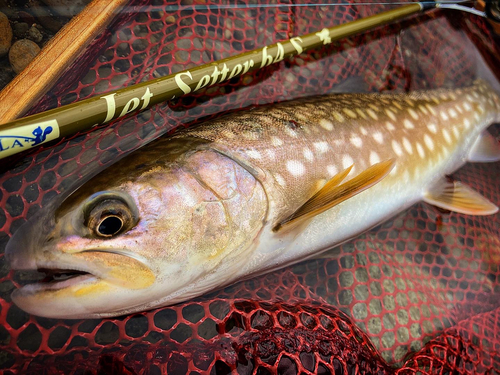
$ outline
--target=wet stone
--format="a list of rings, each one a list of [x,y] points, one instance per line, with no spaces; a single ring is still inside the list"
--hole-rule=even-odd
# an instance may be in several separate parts
[[[383,347],[387,348],[391,348],[395,343],[395,337],[394,332],[387,332],[383,334],[381,339]]]
[[[7,317],[6,318],[7,322],[11,327],[15,329],[19,329],[21,327],[29,321],[29,314],[25,312],[19,308],[15,305],[11,305],[7,313]]]
[[[362,303],[358,303],[353,306],[352,311],[354,318],[361,320],[365,319],[368,315],[366,304]]]
[[[222,320],[226,317],[230,310],[229,304],[227,302],[223,301],[215,301],[211,303],[210,302],[209,309],[210,313],[215,317],[221,320]]]
[[[173,310],[169,309],[165,309],[156,313],[154,317],[154,322],[155,326],[162,329],[167,330],[171,329],[173,326],[177,321],[177,313]]]
[[[394,314],[390,313],[386,313],[383,317],[382,322],[386,330],[390,330],[394,328],[396,325],[396,320]]]
[[[95,342],[98,344],[105,345],[114,343],[118,340],[119,336],[119,330],[118,326],[111,322],[106,322],[97,330],[95,337]]]
[[[125,328],[125,332],[128,336],[136,338],[143,336],[147,332],[148,328],[148,320],[145,316],[141,315],[133,315],[126,323]]]
[[[22,175],[16,175],[6,180],[2,185],[5,190],[9,193],[17,192],[22,186]]]
[[[297,323],[295,317],[291,314],[282,311],[277,316],[279,324],[284,328],[286,329],[290,329],[296,327]]]
[[[55,184],[57,180],[57,176],[56,175],[53,171],[49,171],[44,174],[40,180],[39,184],[41,189],[45,191],[51,189]]]
[[[350,272],[342,272],[339,277],[340,285],[343,287],[351,287],[354,281],[353,274]]]
[[[37,44],[30,40],[26,39],[21,39],[13,44],[9,51],[9,60],[11,65],[13,69],[16,73],[20,73],[36,56],[40,52],[40,48]]]
[[[286,356],[282,356],[282,357],[278,365],[278,373],[281,374],[296,374],[297,372],[297,366],[295,362],[290,358]]]
[[[340,305],[348,305],[352,302],[353,298],[351,290],[342,290],[339,294],[338,298],[339,300]]]
[[[380,318],[376,317],[369,319],[367,326],[367,329],[370,334],[376,335],[380,333],[382,329],[382,326]]]
[[[211,319],[209,318],[199,325],[198,330],[198,335],[206,340],[208,340],[218,335],[217,326],[217,324]]]
[[[16,194],[9,196],[9,197],[6,202],[6,209],[12,217],[16,217],[21,215],[24,209],[24,204],[22,199],[20,195]]]
[[[408,324],[409,319],[408,317],[408,313],[404,310],[398,310],[396,315],[398,323],[401,325],[405,325]]]
[[[353,256],[348,255],[343,257],[340,260],[341,267],[345,269],[351,269],[353,268],[355,263],[354,258]]]
[[[371,313],[375,315],[377,315],[381,313],[382,311],[382,304],[380,300],[378,299],[372,299],[369,303],[369,308]]]
[[[376,281],[371,283],[370,284],[370,291],[373,296],[380,296],[382,293],[382,287],[380,283]]]
[[[187,325],[183,323],[181,323],[170,333],[170,337],[174,340],[180,343],[182,343],[192,336],[192,328]]]
[[[32,351],[36,351],[40,346],[42,338],[42,334],[41,333],[35,324],[31,324],[23,330],[19,335],[17,341],[17,345],[20,350]]]
[[[43,36],[36,26],[31,26],[33,27],[29,28],[27,38],[37,43],[41,42],[43,38]]]
[[[10,334],[4,326],[0,325],[0,344],[5,345],[6,345],[10,342],[10,338],[11,338]]]
[[[74,336],[67,348],[68,350],[75,347],[84,347],[88,346],[88,340],[85,338],[81,336]]]
[[[0,209],[0,228],[1,228],[5,225],[6,221],[6,218],[5,213],[3,209]]]
[[[51,349],[56,350],[62,348],[66,343],[69,339],[71,335],[71,330],[65,327],[60,326],[60,327],[55,328],[51,333],[48,340],[48,344]]]
[[[422,328],[419,323],[415,323],[410,326],[410,332],[412,337],[415,338],[420,338],[422,335]]]
[[[357,285],[355,288],[354,293],[356,301],[357,300],[364,300],[368,299],[369,295],[369,291],[367,286],[365,285]]]
[[[182,355],[177,353],[173,353],[169,359],[169,360],[167,364],[167,373],[170,374],[186,374],[188,370],[188,363],[186,359]]]
[[[32,203],[38,199],[39,195],[38,185],[36,184],[31,184],[26,187],[23,192],[23,196],[28,203]]]
[[[408,305],[408,300],[407,296],[403,293],[398,293],[396,296],[396,302],[397,302],[399,306],[404,307]]]
[[[196,304],[192,304],[187,306],[182,309],[182,314],[183,318],[193,323],[199,322],[205,315],[205,314],[204,310],[202,306]]]
[[[11,368],[14,364],[16,360],[16,357],[12,354],[5,351],[0,351],[0,369],[6,369]],[[7,373],[9,372],[4,372],[5,375],[9,374]],[[14,373],[9,373],[12,374]]]
[[[4,13],[0,12],[0,56],[3,56],[8,53],[9,49],[10,49],[13,35],[12,29],[9,21],[7,17]]]

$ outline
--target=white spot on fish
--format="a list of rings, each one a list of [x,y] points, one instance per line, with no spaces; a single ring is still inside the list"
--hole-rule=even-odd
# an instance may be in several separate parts
[[[352,136],[350,140],[350,141],[355,147],[360,148],[361,148],[363,143],[360,137],[358,136]]]
[[[309,160],[307,161],[312,162],[314,160],[314,156],[312,152],[309,148],[304,148],[303,150],[303,154],[306,160]]]
[[[413,153],[412,146],[409,140],[405,137],[404,136],[402,140],[405,150],[410,154],[412,154]]]
[[[392,143],[392,147],[395,153],[399,156],[401,156],[403,154],[402,149],[399,143],[395,140],[393,140]]]
[[[464,126],[466,129],[470,128],[471,123],[470,122],[467,118],[465,119],[464,120]]]
[[[344,155],[342,159],[342,164],[344,169],[346,169],[352,165],[353,165],[353,159],[348,155]]]
[[[368,131],[362,126],[359,127],[359,128],[362,135],[366,135],[364,136],[368,135]]]
[[[427,103],[425,105],[432,115],[436,116],[437,114],[435,110],[434,109],[431,104]]]
[[[466,111],[471,111],[472,109],[471,105],[469,103],[465,102],[464,102],[463,106]]]
[[[453,126],[452,130],[455,137],[456,138],[458,139],[460,135],[460,134],[459,130],[457,126]]]
[[[288,172],[294,176],[297,177],[303,175],[305,172],[305,168],[303,164],[299,161],[295,160],[288,160],[286,164]]]
[[[428,114],[428,110],[422,105],[419,105],[418,107],[422,113],[426,114],[426,115]]]
[[[394,125],[392,123],[388,122],[386,122],[386,126],[387,130],[392,131],[394,131],[396,129]]]
[[[383,136],[381,132],[377,131],[375,132],[374,132],[372,136],[373,136],[374,139],[377,143],[382,144],[383,142]]]
[[[363,119],[367,119],[367,117],[361,109],[357,108],[356,107],[356,111]]]
[[[404,121],[404,127],[408,129],[414,129],[415,127],[414,125],[410,120],[406,119]]]
[[[434,143],[431,138],[428,134],[425,134],[424,137],[424,141],[427,147],[430,151],[433,151],[434,147]]]
[[[414,106],[414,102],[410,99],[408,98],[406,98],[404,99],[407,104],[413,107]]]
[[[459,106],[461,105],[456,104],[458,105],[455,105],[456,110],[461,114],[463,113],[463,109]]]
[[[280,174],[276,173],[274,176],[276,181],[277,181],[277,183],[283,187],[286,187],[286,183],[284,179]]]
[[[274,136],[272,137],[271,138],[271,142],[273,146],[278,147],[283,145],[283,141],[279,138]]]
[[[369,161],[371,165],[379,163],[380,161],[379,155],[374,151],[372,151],[370,152]]]
[[[440,102],[440,100],[435,96],[431,96],[432,101],[433,101],[437,104],[441,103]]]
[[[379,110],[380,112],[380,108],[377,106],[371,103],[367,105],[369,106],[369,107],[373,109],[373,110],[378,112]]]
[[[417,113],[412,109],[408,109],[408,112],[410,115],[414,120],[418,120],[419,117]]]
[[[441,118],[445,121],[447,121],[449,118],[447,114],[445,113],[447,112],[441,111],[440,114]]]
[[[337,112],[333,112],[333,115],[336,120],[340,122],[344,122],[345,118],[339,113]]]
[[[394,113],[389,109],[385,109],[385,111],[387,115],[391,120],[396,121],[396,117]]]
[[[334,176],[338,174],[338,172],[337,168],[333,165],[328,165],[327,167],[327,171],[329,175],[333,177]]]
[[[419,155],[422,159],[425,158],[425,152],[421,144],[417,142],[416,144],[416,148]]]
[[[445,129],[443,129],[442,132],[443,135],[445,140],[448,144],[451,144],[452,142],[451,136],[450,136],[449,132]]]
[[[370,117],[375,120],[378,120],[378,117],[374,111],[370,109],[368,109],[367,112]]]
[[[436,124],[428,124],[427,127],[430,132],[436,134],[437,132],[437,128]]]
[[[276,156],[275,151],[271,149],[267,149],[266,152],[268,158],[272,160],[275,160]]]
[[[396,101],[392,101],[392,104],[396,107],[401,110],[403,109],[401,105]]]
[[[343,108],[344,113],[348,115],[349,117],[353,118],[357,118],[357,117],[356,113],[351,110],[347,108]]]
[[[332,131],[334,127],[332,123],[329,121],[325,119],[320,119],[319,122],[320,126],[326,130],[328,131]]]
[[[261,159],[262,156],[261,155],[257,150],[249,150],[245,152],[250,158],[257,159]]]
[[[454,109],[450,108],[448,111],[449,115],[453,118],[456,118],[457,117],[457,113]]]
[[[285,127],[285,132],[291,137],[296,138],[298,135],[296,131],[288,127]]]
[[[322,142],[317,142],[313,143],[313,145],[318,152],[322,154],[327,152],[329,149],[328,143],[324,141],[320,141]]]

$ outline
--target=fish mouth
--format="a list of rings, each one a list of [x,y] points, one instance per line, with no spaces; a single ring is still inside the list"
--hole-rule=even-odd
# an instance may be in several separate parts
[[[100,275],[93,270],[92,271],[86,267],[70,265],[56,264],[47,264],[45,265],[28,269],[27,268],[17,269],[20,270],[35,274],[42,274],[41,278],[37,281],[22,286],[13,293],[21,295],[32,294],[39,292],[50,291],[58,291],[66,288],[75,287],[86,283],[90,283],[102,280],[104,279],[104,275]]]

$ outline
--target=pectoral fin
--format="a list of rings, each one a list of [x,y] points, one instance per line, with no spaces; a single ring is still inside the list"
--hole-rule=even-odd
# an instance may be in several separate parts
[[[395,159],[391,159],[372,166],[350,180],[342,184],[340,184],[350,171],[352,166],[336,175],[326,183],[324,187],[315,194],[305,203],[291,215],[278,223],[272,230],[276,231],[293,223],[298,223],[316,216],[367,189],[379,182],[391,171],[395,163]]]
[[[424,195],[424,201],[428,203],[444,209],[470,215],[488,215],[496,213],[499,208],[494,204],[480,194],[469,187],[457,181],[442,181],[430,190]]]
[[[490,134],[486,129],[485,131],[481,133],[476,141],[471,148],[468,157],[468,161],[473,162],[495,162],[500,160],[500,145],[497,139]]]

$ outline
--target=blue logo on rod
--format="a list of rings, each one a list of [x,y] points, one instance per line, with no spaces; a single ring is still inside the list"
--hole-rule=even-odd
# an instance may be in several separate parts
[[[53,126],[46,126],[43,130],[41,126],[39,126],[33,130],[32,133],[34,137],[30,137],[19,135],[0,135],[0,152],[3,151],[19,147],[24,148],[27,143],[29,147],[37,145],[45,141],[47,137],[47,135],[51,134],[53,130]]]

